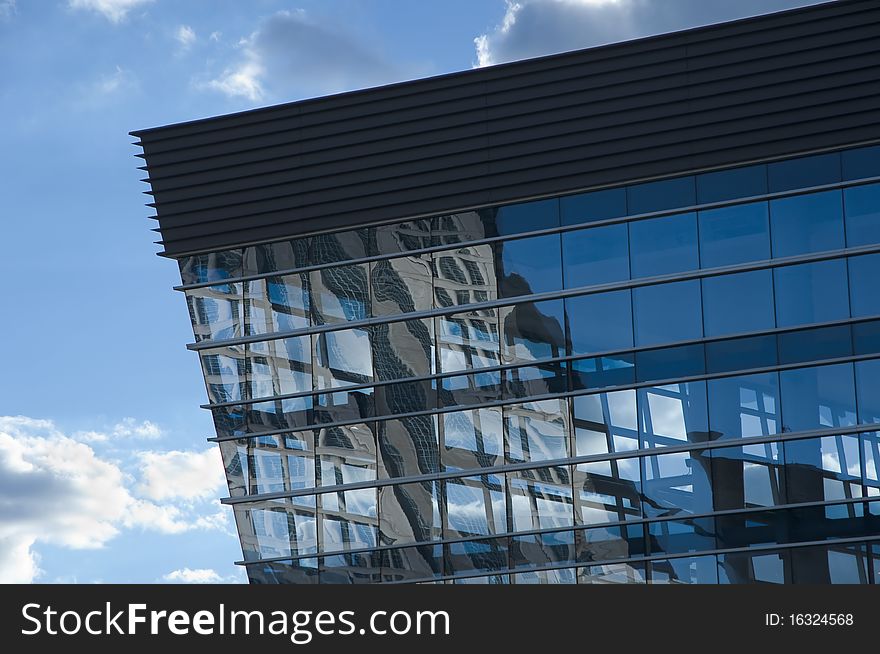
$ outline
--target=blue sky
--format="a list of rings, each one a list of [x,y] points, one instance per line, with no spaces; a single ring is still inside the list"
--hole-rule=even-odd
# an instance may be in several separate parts
[[[175,263],[157,256],[147,202],[130,130],[582,47],[814,3],[803,0],[743,0],[733,3],[696,0],[479,0],[0,0],[0,221],[5,246],[0,269],[6,282],[0,318],[4,357],[0,397],[0,582],[242,582],[245,576],[231,563],[241,556],[230,513],[215,500],[226,493],[218,453],[204,441],[213,432],[209,414],[197,406],[207,400],[196,357],[183,346],[193,340],[183,296],[170,290],[179,280]]]

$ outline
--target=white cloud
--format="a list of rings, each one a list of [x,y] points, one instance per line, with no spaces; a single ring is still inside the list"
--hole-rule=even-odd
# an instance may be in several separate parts
[[[224,583],[224,578],[212,569],[197,569],[183,568],[171,572],[163,576],[162,580],[169,583],[202,584],[211,584]]]
[[[823,0],[743,0],[727,3],[715,3],[702,0],[506,0],[506,10],[501,22],[493,29],[475,38],[477,65],[482,66],[588,47],[634,38],[816,3]]]
[[[214,42],[219,42],[222,36],[222,32],[218,31],[214,31],[209,35],[209,39]]]
[[[103,547],[124,529],[141,529],[170,534],[199,529],[229,531],[228,513],[216,501],[206,502],[208,487],[219,491],[217,480],[223,477],[218,456],[203,452],[138,453],[140,479],[124,470],[120,462],[101,457],[89,444],[63,434],[53,422],[20,416],[0,416],[0,582],[29,582],[40,576],[39,561],[35,546],[48,544],[71,549],[94,549]],[[159,483],[177,484],[175,490],[160,490]],[[206,468],[209,461],[215,463],[213,471]],[[141,486],[149,490],[146,496],[138,490]],[[174,502],[171,498],[184,498],[185,502]],[[206,479],[195,479],[201,473]]]
[[[92,90],[96,94],[104,96],[113,94],[118,91],[136,86],[136,82],[134,76],[127,70],[117,65],[114,72],[110,74],[102,76],[95,84]]]
[[[113,439],[132,439],[153,440],[161,438],[164,434],[161,428],[153,422],[146,420],[139,422],[131,417],[127,417],[105,430],[92,430],[76,432],[73,436],[77,440],[96,443],[109,441]]]
[[[189,25],[180,25],[175,32],[175,38],[182,47],[184,49],[188,49],[197,39],[195,31]]]
[[[100,13],[113,23],[118,23],[122,22],[130,11],[139,6],[152,2],[152,0],[68,0],[69,6],[74,9],[88,10]]]
[[[287,99],[296,93],[301,96],[334,92],[382,84],[401,79],[402,73],[397,65],[357,38],[340,30],[338,26],[316,22],[302,9],[290,11],[280,11],[262,21],[257,30],[237,43],[238,60],[208,81],[198,84],[203,88],[219,91],[231,97],[243,97],[254,102],[269,96]]]

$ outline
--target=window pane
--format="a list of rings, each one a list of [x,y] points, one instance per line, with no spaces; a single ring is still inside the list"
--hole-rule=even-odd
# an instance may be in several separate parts
[[[566,363],[554,362],[525,366],[504,371],[504,382],[503,395],[504,399],[515,398],[523,398],[542,395],[564,393],[567,389]]]
[[[243,553],[245,560],[317,553],[317,531],[314,504],[314,495],[306,498],[269,500],[248,504],[239,504],[234,507],[234,513],[241,540]]]
[[[371,481],[375,480],[377,475],[376,443],[372,425],[361,424],[324,428],[317,432],[317,445],[316,452],[320,477],[320,486],[325,487]]]
[[[367,383],[373,380],[373,370],[369,331],[365,329],[349,329],[313,335],[315,370],[315,388],[320,389],[336,388],[348,385]]]
[[[849,309],[846,265],[843,259],[838,259],[778,268],[774,269],[774,277],[777,319],[777,326],[784,327],[845,319],[849,317]]]
[[[700,287],[699,279],[637,288],[633,290],[636,345],[641,346],[702,338],[702,325]]]
[[[284,276],[273,277],[247,282],[245,286],[246,293],[247,331],[248,335],[253,335],[307,328],[309,325],[308,274],[295,274]]]
[[[700,450],[687,452],[678,452],[642,457],[642,509],[645,517],[658,517],[689,513],[697,514],[711,512],[712,502],[710,459],[708,453]]]
[[[639,457],[576,464],[573,471],[575,494],[575,517],[577,524],[587,525],[622,521],[641,518],[640,470]]]
[[[432,288],[432,272],[430,255],[385,260],[373,262],[370,267],[373,315],[382,316],[428,310],[433,307]]]
[[[870,146],[868,147],[846,150],[842,154],[843,180],[851,180],[865,178],[869,177],[880,176],[880,146]]]
[[[575,396],[572,400],[575,435],[575,447],[574,456],[578,457],[633,450],[638,449],[638,439],[635,390],[622,390],[614,392]]]
[[[507,446],[507,459],[509,463],[569,458],[568,417],[567,401],[563,399],[551,399],[517,405],[510,405],[503,408]]]
[[[203,350],[199,353],[208,394],[208,399],[210,403],[233,402],[245,399],[246,393],[246,362],[244,346],[228,346],[228,347]]]
[[[636,221],[629,224],[632,277],[636,278],[699,269],[696,218],[696,213],[683,214],[647,220]]]
[[[401,544],[434,540],[442,538],[442,526],[440,520],[440,481],[427,481],[426,482],[403,484],[381,487],[379,491],[380,545]]]
[[[363,258],[371,254],[368,248],[369,238],[369,232],[368,228],[363,228],[333,233],[318,234],[308,238],[309,265],[317,265]]]
[[[374,325],[372,329],[372,339],[373,362],[376,380],[381,381],[426,376],[435,372],[434,353],[433,320],[426,318]]]
[[[565,356],[564,321],[563,300],[548,300],[539,302],[528,302],[500,308],[500,315],[503,325],[503,363],[527,363],[531,361]]]
[[[478,572],[488,572],[508,569],[508,555],[507,538],[500,538],[445,544],[445,570],[447,575],[470,574]],[[477,577],[469,579],[456,579],[454,583],[505,583],[506,576],[499,575],[490,577]]]
[[[311,431],[294,434],[275,435],[232,441],[223,441],[219,443],[229,485],[231,496],[238,497],[249,494],[268,493],[315,488],[315,464]]]
[[[301,336],[247,344],[249,369],[248,373],[251,398],[255,398],[312,391],[312,378],[309,336]]]
[[[846,219],[846,239],[848,247],[876,244],[880,242],[880,184],[870,184],[843,190]]]
[[[790,575],[787,551],[782,552],[760,553],[738,552],[718,555],[718,572],[720,584],[744,584],[748,583],[785,584]]]
[[[586,529],[578,532],[578,562],[586,562],[642,556],[645,552],[644,529],[643,525],[621,525]]]
[[[463,406],[501,400],[501,374],[498,370],[490,372],[479,373],[442,378],[439,382],[438,405],[442,407]]]
[[[260,274],[293,269],[309,265],[308,250],[308,239],[296,239],[255,245],[244,248],[243,267],[243,275],[249,275]]]
[[[318,496],[321,513],[322,533],[321,549],[327,552],[376,547],[378,530],[377,488],[373,488],[332,492]]]
[[[203,283],[226,280],[226,279],[240,277],[242,273],[241,266],[242,250],[229,250],[185,257],[178,261],[182,283],[187,284]]]
[[[842,544],[836,545],[797,548],[791,549],[792,583],[797,584],[869,584],[868,561],[864,544]]]
[[[387,478],[414,476],[439,472],[439,448],[437,432],[437,415],[421,415],[379,422],[378,431],[378,446],[380,462],[380,477]]]
[[[764,195],[767,191],[767,173],[765,165],[756,165],[702,174],[696,177],[698,201],[700,204],[718,202],[737,198]]]
[[[864,424],[880,423],[880,359],[855,362],[855,369],[858,407],[859,423]]]
[[[561,249],[559,233],[542,236],[506,241],[496,244],[496,259],[499,265],[499,292],[501,297],[511,297],[558,290],[562,288]]]
[[[770,203],[771,230],[774,257],[783,257],[835,249],[844,248],[844,236],[842,212],[842,196],[840,191],[829,191],[773,200]]]
[[[852,338],[850,325],[837,326],[814,328],[782,333],[778,334],[778,348],[780,364],[807,362],[824,359],[842,358],[852,356]]]
[[[674,347],[668,347],[637,352],[636,359],[637,381],[654,381],[676,377],[687,377],[705,374],[705,361],[704,346],[699,344]]]
[[[571,376],[571,390],[582,389],[591,389],[630,384],[635,382],[634,354],[621,354],[612,356],[581,359],[570,362]]]
[[[629,279],[629,249],[626,224],[616,224],[569,232],[562,234],[565,288],[573,288],[615,282]]]
[[[865,494],[871,498],[880,496],[880,433],[876,432],[866,432],[861,435],[862,448],[861,453],[862,469],[863,481],[865,485]],[[875,582],[880,584],[880,578]]]
[[[648,540],[649,554],[677,554],[699,552],[715,549],[715,542],[714,523],[712,518],[694,518],[682,520],[665,520],[648,524]]]
[[[445,494],[445,511],[446,527],[443,534],[447,538],[455,538],[503,533],[507,531],[505,486],[503,476],[493,475],[482,475],[478,476],[448,479],[444,482]]]
[[[378,226],[369,228],[370,233],[375,237],[375,248],[371,253],[377,255],[387,255],[406,252],[432,246],[431,235],[431,219],[417,219],[388,225]]]
[[[441,372],[452,372],[500,365],[500,353],[498,309],[493,308],[439,317],[435,319],[439,352],[440,368]]]
[[[715,510],[722,510],[781,505],[785,503],[785,490],[780,443],[765,443],[733,447],[728,447],[711,450],[711,457],[714,503]]]
[[[380,556],[379,552],[358,552],[324,557],[320,557],[319,578],[321,584],[366,584],[379,583],[381,579]]]
[[[860,454],[860,441],[858,435],[844,435],[792,441],[786,441],[784,445],[785,453],[787,494],[789,503],[828,501],[856,498],[862,496]]]
[[[766,202],[757,202],[699,212],[700,253],[701,267],[708,268],[770,259],[770,243],[768,206]]]
[[[373,387],[332,392],[315,396],[315,417],[318,423],[327,423],[352,420],[367,420],[373,418],[376,414],[376,403]]]
[[[312,323],[318,325],[347,322],[366,319],[371,316],[369,290],[369,264],[360,264],[312,271],[310,275]]]
[[[849,258],[851,313],[854,318],[880,315],[880,286],[877,282],[880,278],[880,254],[864,255]]]
[[[689,176],[641,184],[627,187],[627,198],[628,214],[633,215],[693,205],[696,201],[695,177]]]
[[[207,340],[215,340],[236,338],[242,335],[241,295],[242,291],[241,284],[225,284],[216,286],[205,287],[186,291],[187,302],[196,342]]]
[[[549,529],[573,526],[572,487],[567,466],[515,472],[507,474],[513,532]]]
[[[772,279],[771,270],[758,270],[749,272],[706,278],[702,279],[703,304],[705,331],[707,337],[738,333],[769,330],[775,327]]]
[[[632,310],[631,295],[629,289],[574,297],[565,299],[565,305],[571,344],[570,353],[576,355],[621,349],[627,349],[633,346]]]
[[[771,193],[839,182],[841,178],[840,161],[840,153],[825,154],[809,156],[768,164],[768,179],[769,189]]]
[[[626,190],[623,186],[619,188],[609,189],[585,193],[561,198],[562,225],[572,225],[625,216],[626,212]]]
[[[502,464],[503,454],[503,426],[500,408],[486,408],[474,410],[448,413],[440,415],[443,427],[443,444],[442,458],[445,469],[463,469],[495,466]]]
[[[431,246],[442,246],[482,239],[488,237],[497,236],[494,221],[495,210],[473,211],[431,217]]]
[[[645,563],[641,562],[633,562],[630,563],[598,565],[578,568],[578,584],[646,584]]]
[[[443,575],[443,565],[442,561],[443,545],[436,544],[385,550],[381,552],[383,580],[387,582],[434,578]]]
[[[281,430],[298,430],[314,424],[314,415],[311,396],[286,399],[278,399],[255,403],[248,405],[245,411],[247,426],[247,431],[254,432]]]
[[[559,199],[550,199],[504,206],[497,209],[495,220],[498,235],[508,235],[537,230],[551,228],[559,226]]]
[[[485,244],[448,251],[433,253],[435,303],[437,307],[447,307],[489,301],[497,299],[497,288],[494,252],[492,244]]]
[[[777,372],[708,380],[708,388],[710,429],[713,439],[722,439],[772,435],[780,432],[779,409],[779,385]]]
[[[703,556],[701,557],[686,557],[663,560],[655,560],[650,563],[650,584],[718,584],[716,560],[716,556]]]
[[[707,395],[705,382],[688,382],[638,390],[638,401],[640,420],[640,432],[642,447],[672,446],[688,442],[706,442],[709,438]]]
[[[718,373],[771,366],[777,365],[777,335],[771,335],[738,338],[707,343],[705,345],[706,364],[707,372],[712,373]]]
[[[782,398],[784,432],[792,432],[833,427],[850,426],[856,424],[855,394],[852,363],[846,363],[819,367],[780,371]]]

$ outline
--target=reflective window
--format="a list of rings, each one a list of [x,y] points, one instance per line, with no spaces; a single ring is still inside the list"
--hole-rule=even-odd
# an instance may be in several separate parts
[[[443,438],[442,460],[446,469],[463,469],[495,466],[503,463],[503,422],[500,408],[486,408],[441,414]]]
[[[701,556],[699,557],[684,557],[662,560],[654,560],[650,562],[650,584],[718,584],[716,556]]]
[[[711,474],[709,454],[700,450],[685,452],[678,452],[642,457],[642,509],[645,517],[656,517],[676,515],[682,513],[698,513],[712,512]]]
[[[229,347],[202,350],[199,354],[207,389],[209,402],[216,403],[240,401],[246,397],[246,362],[244,346],[227,346]]]
[[[561,198],[561,216],[563,225],[572,225],[625,216],[627,212],[626,207],[626,191],[624,187],[590,192]]]
[[[372,308],[374,316],[382,316],[428,310],[433,306],[432,289],[432,268],[430,256],[415,256],[384,260],[373,262],[370,266],[370,282],[372,293]]]
[[[842,157],[843,179],[850,180],[880,176],[880,146],[870,146],[868,147],[851,149],[841,153]]]
[[[696,216],[695,212],[659,218],[637,221],[629,223],[632,278],[636,278],[699,269]]]
[[[697,196],[699,204],[718,202],[737,198],[763,195],[767,193],[767,174],[766,165],[755,165],[701,174],[696,177]]]
[[[645,555],[644,531],[644,525],[621,525],[592,528],[578,531],[578,562],[585,562],[620,559]]]
[[[576,556],[575,533],[571,531],[556,531],[556,532],[515,536],[510,539],[510,553],[511,567],[523,568],[576,563]],[[560,583],[575,583],[575,574],[569,569],[569,574],[561,577]]]
[[[449,479],[444,482],[445,492],[445,512],[446,526],[444,532],[445,538],[454,538],[502,533],[507,532],[506,507],[506,496],[503,476],[493,475],[478,476]]]
[[[562,233],[562,245],[564,268],[565,288],[574,288],[621,281],[629,279],[629,248],[626,224],[622,223]]]
[[[829,327],[813,328],[778,334],[778,342],[779,364],[785,364],[807,362],[824,359],[829,359],[847,357],[852,355],[852,338],[849,324]]]
[[[561,459],[569,457],[567,403],[565,399],[551,399],[516,405],[510,405],[503,407],[505,430],[507,441],[507,459],[509,463]]]
[[[310,279],[312,324],[318,325],[347,322],[366,319],[371,316],[369,288],[369,264],[348,265],[312,271],[309,275]]]
[[[315,423],[311,396],[285,399],[276,399],[250,404],[246,408],[247,431],[254,432],[281,430],[299,430]]]
[[[319,495],[319,506],[321,513],[322,534],[321,547],[323,551],[335,551],[373,547],[377,545],[378,520],[377,499],[377,489],[372,488],[340,491]]]
[[[635,185],[627,187],[627,205],[629,214],[633,215],[693,205],[696,201],[695,177],[688,176]]]
[[[561,299],[536,302],[527,302],[499,309],[503,328],[502,354],[504,363],[528,362],[541,359],[565,356],[564,303]]]
[[[512,576],[515,584],[541,585],[550,584],[575,584],[577,579],[577,570],[574,568],[564,568],[562,569],[538,570],[520,573]]]
[[[706,382],[685,382],[656,387],[638,389],[639,425],[642,446],[646,448],[675,445],[688,442],[704,442],[710,439],[708,423],[708,414]]]
[[[320,486],[325,487],[371,481],[376,480],[376,443],[372,425],[360,424],[325,428],[316,432],[317,442],[316,452],[320,477]]]
[[[842,196],[840,191],[828,191],[778,199],[770,201],[771,231],[774,257],[783,257],[835,249],[844,247],[844,235],[842,209]]]
[[[860,441],[858,435],[844,435],[802,440],[786,441],[784,445],[785,453],[787,494],[789,503],[828,501],[856,498],[862,496],[860,454]]]
[[[842,544],[810,547],[792,548],[791,553],[792,583],[799,584],[869,584],[868,559],[865,546],[861,544]]]
[[[858,422],[862,424],[880,423],[880,359],[859,361],[854,364],[855,368],[858,410]]]
[[[500,343],[498,309],[493,308],[435,318],[441,372],[450,372],[500,365]]]
[[[576,396],[572,398],[575,445],[574,456],[578,457],[634,450],[638,448],[638,431],[635,390],[623,390],[612,392]]]
[[[641,351],[636,353],[637,381],[654,381],[676,377],[687,377],[705,374],[705,363],[704,346],[699,344],[674,347],[670,347]]]
[[[375,396],[373,387],[332,392],[315,396],[315,419],[320,423],[327,423],[354,420],[368,420],[376,415],[376,407]]]
[[[179,260],[180,275],[183,284],[193,284],[220,281],[241,276],[241,250],[228,250],[184,257]]]
[[[567,466],[520,471],[507,474],[512,525],[512,531],[525,531],[549,529],[573,526],[572,487]]]
[[[566,383],[567,379],[565,363],[551,362],[530,366],[526,366],[505,370],[504,377],[503,397],[507,399],[512,398],[523,398],[548,394],[563,393],[568,390]]]
[[[431,246],[442,246],[476,240],[497,235],[494,223],[494,209],[489,209],[478,212],[474,211],[431,217]]]
[[[783,414],[783,431],[792,432],[833,427],[850,426],[856,424],[855,390],[852,363],[780,371]]]
[[[219,443],[231,496],[237,497],[249,494],[304,490],[315,487],[315,462],[311,431],[294,434],[272,435],[234,441],[223,441]]]
[[[554,198],[545,200],[509,205],[498,208],[495,214],[495,223],[498,235],[509,235],[542,229],[552,228],[559,226],[559,199]]]
[[[316,558],[301,558],[291,560],[271,562],[264,562],[247,566],[248,579],[250,584],[318,584],[318,566]]]
[[[439,472],[439,448],[437,430],[437,415],[420,415],[380,422],[378,430],[378,445],[381,477],[385,478],[402,477],[429,474]]]
[[[559,233],[541,236],[500,242],[496,244],[496,255],[499,268],[498,279],[500,297],[511,297],[558,290],[562,288],[561,250]]]
[[[369,331],[365,329],[349,329],[313,335],[315,382],[316,389],[338,388],[348,385],[372,382],[373,372]]]
[[[339,262],[363,258],[371,254],[368,244],[370,239],[368,228],[361,228],[341,232],[318,234],[308,238],[309,265],[321,265],[333,262]]]
[[[770,334],[764,336],[744,337],[712,342],[705,344],[706,367],[708,373],[720,373],[746,369],[777,365],[777,335]]]
[[[377,381],[426,376],[435,373],[434,353],[433,319],[428,318],[407,320],[393,323],[382,323],[373,326],[371,334],[374,373]]]
[[[440,519],[440,481],[426,481],[425,482],[402,484],[380,487],[379,492],[379,516],[380,544],[386,545],[435,540],[442,537],[442,527]]]
[[[245,560],[291,556],[314,553],[318,550],[317,527],[314,505],[314,495],[307,498],[268,500],[251,504],[242,504],[234,506],[234,512]],[[309,500],[313,506],[308,506]]]
[[[865,494],[870,497],[876,497],[880,496],[880,433],[876,432],[868,432],[861,435],[862,448],[861,455],[863,481],[865,485]]]
[[[576,464],[573,471],[575,495],[575,517],[577,524],[587,525],[622,521],[641,517],[640,492],[640,467],[638,457],[591,462]]]
[[[636,346],[659,344],[683,340],[698,339],[702,337],[702,325],[700,287],[699,279],[642,287],[633,289],[633,303],[635,323]]]
[[[207,340],[215,340],[236,338],[242,335],[241,295],[242,289],[241,284],[225,284],[188,290],[186,294],[190,317],[196,342]]]
[[[771,193],[840,182],[841,174],[840,153],[830,153],[786,160],[768,164],[768,186]]]
[[[870,184],[854,187],[843,190],[846,221],[846,241],[848,247],[871,245],[880,243],[880,184]]]
[[[440,307],[447,307],[489,301],[497,299],[497,288],[494,251],[492,244],[482,244],[433,254],[435,306]]]
[[[379,255],[402,253],[424,248],[431,247],[431,219],[416,219],[398,223],[373,227],[368,229],[375,239],[374,254]]]
[[[378,583],[381,579],[380,556],[378,552],[359,552],[320,557],[319,578],[321,584],[363,584]]]
[[[634,383],[635,375],[634,357],[631,353],[611,356],[582,359],[570,362],[571,376],[571,386],[572,390],[596,388]]]
[[[446,574],[472,574],[478,572],[489,572],[508,569],[508,555],[507,538],[499,538],[446,544],[445,549],[445,566]],[[506,583],[506,576],[498,575],[490,577],[477,577],[470,579],[456,579],[454,583]]]
[[[631,295],[629,289],[567,298],[565,304],[571,348],[570,352],[574,355],[585,354],[620,349],[627,349],[633,347],[633,337]]]
[[[775,584],[782,584],[787,583],[790,575],[787,551],[765,553],[737,552],[718,555],[718,575],[720,584],[750,584],[754,583]]]
[[[632,562],[630,563],[612,564],[589,566],[578,568],[578,584],[646,584],[645,563],[641,562]]]
[[[246,296],[245,300],[247,335],[253,335],[302,329],[309,326],[309,294],[307,274],[295,274],[291,275],[272,277],[251,281],[245,284]]]
[[[383,580],[387,582],[429,578],[442,576],[443,570],[443,545],[436,544],[390,549],[381,551]]]
[[[846,262],[840,259],[774,268],[774,278],[777,326],[784,327],[846,319],[849,315]]]
[[[648,551],[652,554],[679,554],[705,551],[715,549],[714,521],[710,518],[692,518],[681,520],[667,520],[649,523],[647,527],[648,543]]]
[[[781,433],[778,373],[761,373],[757,374],[715,379],[707,381],[709,404],[710,432],[713,439],[742,438],[756,436],[765,436]]]
[[[243,275],[254,275],[292,269],[309,265],[308,252],[308,239],[297,239],[260,244],[244,248]]]
[[[255,398],[312,391],[312,377],[309,335],[275,340],[251,343],[247,345],[248,359],[248,375],[251,397]]]
[[[738,333],[769,330],[775,327],[772,276],[771,270],[759,270],[748,272],[702,279],[704,331],[707,337]]]
[[[443,378],[435,383],[439,384],[438,405],[443,407],[471,405],[500,400],[501,396],[501,373],[496,371]]]
[[[700,258],[702,268],[709,268],[770,259],[770,241],[768,207],[767,202],[755,202],[699,212]]]
[[[851,311],[854,318],[880,315],[880,286],[877,282],[880,278],[880,254],[873,254],[864,256],[850,257],[849,262]]]
[[[785,485],[783,475],[782,444],[773,442],[721,448],[711,450],[711,462],[714,503],[715,510],[738,509],[785,504]]]

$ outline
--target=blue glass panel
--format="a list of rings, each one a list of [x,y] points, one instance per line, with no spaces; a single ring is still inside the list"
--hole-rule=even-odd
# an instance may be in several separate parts
[[[532,202],[505,206],[498,208],[495,217],[495,221],[498,235],[502,236],[555,227],[559,226],[559,200],[557,198]]]
[[[763,331],[774,328],[775,324],[772,281],[772,274],[769,269],[747,272],[702,279],[703,305],[705,333],[707,337],[746,332]]]
[[[634,450],[638,449],[638,429],[636,393],[632,388],[615,392],[599,393],[577,396],[572,399],[575,441],[573,454],[578,457]]]
[[[641,556],[645,554],[644,531],[644,525],[625,525],[585,529],[577,533],[578,538],[577,545],[579,562],[587,562],[618,559]]]
[[[695,514],[712,512],[712,500],[710,458],[707,452],[700,450],[687,452],[678,452],[642,457],[642,509],[645,517],[663,517],[690,513]]]
[[[711,450],[711,455],[714,507],[717,511],[781,505],[786,503],[782,453],[782,444],[774,442],[732,447],[718,448]]]
[[[626,188],[609,189],[580,194],[561,198],[561,216],[563,225],[572,225],[625,216],[627,212],[626,207]]]
[[[699,269],[699,258],[697,240],[696,213],[688,213],[673,216],[633,222],[629,224],[632,277],[636,278]]]
[[[869,177],[880,176],[880,146],[871,146],[869,147],[847,150],[842,153],[843,180],[849,180],[860,179]]]
[[[716,558],[713,554],[708,556],[684,557],[662,560],[655,560],[650,562],[650,584],[718,584]]]
[[[853,350],[855,355],[868,354],[876,354],[880,353],[880,321],[876,320],[858,323],[854,323],[851,325],[853,340]]]
[[[853,367],[850,363],[780,371],[783,414],[783,432],[791,432],[849,426],[856,424],[856,412]]]
[[[739,198],[763,195],[767,193],[767,171],[765,165],[756,165],[702,174],[696,177],[697,197],[700,204],[724,201]]]
[[[675,520],[656,522],[649,524],[648,538],[649,552],[653,554],[675,554],[693,552],[700,552],[715,549],[714,524],[711,518]]]
[[[684,281],[636,288],[633,293],[636,345],[641,346],[702,338],[702,326],[700,284],[699,280]]]
[[[845,239],[843,226],[841,190],[807,194],[770,201],[770,211],[773,257],[782,257],[843,248]]]
[[[874,254],[849,258],[850,288],[851,311],[854,318],[880,315],[880,273],[880,254]]]
[[[864,544],[841,545],[793,548],[791,552],[792,584],[869,584],[868,560]]]
[[[818,438],[786,441],[784,447],[786,468],[785,473],[788,503],[800,503],[843,500],[862,497],[860,454],[860,440],[858,434],[850,435],[829,436]]]
[[[178,261],[182,283],[187,284],[220,281],[241,276],[242,272],[242,250],[228,250],[184,257]]]
[[[450,575],[469,574],[480,572],[488,572],[508,569],[508,538],[498,538],[445,544],[445,572]]]
[[[559,233],[543,236],[507,241],[496,244],[496,255],[499,266],[499,291],[502,298],[558,290],[562,288],[562,276],[560,238]]]
[[[706,381],[684,382],[649,388],[638,389],[639,432],[642,447],[650,448],[661,446],[672,446],[684,443],[704,442],[709,440],[708,413]]]
[[[565,287],[572,288],[621,281],[629,279],[629,249],[626,224],[616,224],[564,233],[562,239]]]
[[[630,384],[635,381],[635,372],[634,355],[629,354],[606,357],[600,357],[576,360],[570,363],[571,375],[571,386],[572,390],[583,389],[600,388],[611,386]]]
[[[859,423],[865,424],[880,423],[880,359],[861,361],[855,363],[856,384],[857,392]]]
[[[761,336],[732,339],[714,342],[705,344],[707,372],[712,373],[726,372],[777,365],[777,340],[775,335]]]
[[[502,345],[502,357],[504,363],[529,362],[534,360],[564,356],[565,348],[565,325],[563,300],[559,299],[536,302],[526,302],[509,307],[504,307],[500,310],[503,336]]]
[[[701,264],[702,268],[707,268],[770,259],[770,242],[768,208],[767,202],[752,203],[699,212],[700,252]]]
[[[787,364],[850,356],[852,352],[852,339],[849,325],[817,328],[779,334],[778,341],[779,364]]]
[[[779,385],[777,373],[756,374],[708,380],[709,413],[711,434],[716,439],[723,439],[771,435],[779,433],[781,427],[779,417]]]
[[[700,344],[681,346],[636,352],[636,369],[638,381],[653,381],[678,377],[687,377],[705,374],[704,347]]]
[[[816,155],[772,163],[768,165],[768,188],[771,193],[840,182],[841,176],[840,153],[834,153],[821,155]]]
[[[790,576],[789,553],[785,550],[778,552],[737,552],[718,555],[718,572],[720,584],[749,584],[753,583],[776,584],[783,584],[788,583]]]
[[[844,200],[846,228],[847,247],[880,244],[880,184],[869,184],[844,190]]]
[[[575,494],[575,513],[576,523],[585,525],[609,523],[641,518],[640,501],[640,469],[638,457],[583,463],[576,465],[573,470]]]
[[[574,355],[631,348],[633,344],[632,314],[630,290],[617,291],[567,298],[565,304],[570,340],[570,353]]]
[[[627,187],[627,205],[629,214],[634,215],[694,205],[696,201],[696,193],[694,176],[683,177],[641,184]]]
[[[843,259],[832,260],[782,267],[774,270],[774,275],[777,321],[779,327],[795,326],[819,322],[842,320],[849,317],[849,309],[846,266]]]

